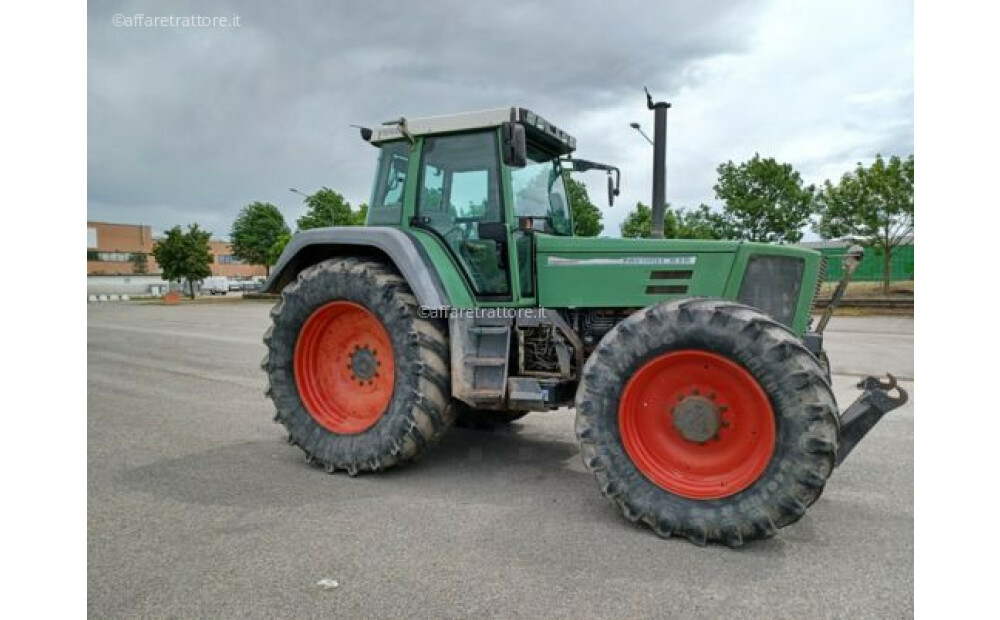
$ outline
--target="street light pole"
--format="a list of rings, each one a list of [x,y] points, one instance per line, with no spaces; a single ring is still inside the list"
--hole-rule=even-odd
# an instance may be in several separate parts
[[[639,123],[637,122],[630,123],[630,127],[634,129],[651,145],[655,146],[653,140],[649,138],[649,136],[643,132]]]
[[[289,191],[300,195],[307,199],[312,198],[312,196],[306,194],[295,188],[289,188]]]

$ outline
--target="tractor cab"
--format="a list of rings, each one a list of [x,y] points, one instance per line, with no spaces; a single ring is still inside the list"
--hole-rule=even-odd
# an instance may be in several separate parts
[[[573,223],[563,173],[574,168],[574,160],[568,158],[576,146],[576,139],[531,111],[520,108],[503,108],[423,119],[391,121],[373,130],[362,130],[362,137],[381,150],[367,222],[371,226],[396,226],[420,231],[437,239],[457,263],[475,297],[486,300],[529,300],[535,296],[531,232],[572,237]]]

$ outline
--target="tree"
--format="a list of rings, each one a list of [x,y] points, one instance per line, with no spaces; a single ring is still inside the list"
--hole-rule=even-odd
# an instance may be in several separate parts
[[[675,210],[667,203],[664,215],[664,238],[673,239],[727,239],[733,237],[722,215],[714,212],[706,205],[702,204],[697,209],[691,210],[679,209]],[[651,208],[640,202],[621,225],[621,233],[624,238],[649,237],[651,233]]]
[[[168,231],[165,238],[155,244],[152,253],[161,268],[163,277],[169,281],[181,281],[187,279],[190,298],[194,298],[193,281],[202,280],[212,274],[210,267],[213,258],[209,247],[210,232],[200,230],[197,224],[190,224],[186,233],[178,225]]]
[[[802,238],[802,230],[813,213],[815,186],[804,186],[800,174],[789,164],[782,164],[772,158],[762,159],[756,153],[753,158],[738,165],[730,161],[718,167],[718,181],[714,188],[717,198],[724,202],[723,216],[738,238],[750,241],[773,243],[796,242]]]
[[[883,258],[883,294],[889,293],[893,249],[905,243],[912,234],[914,226],[914,158],[912,154],[905,159],[893,155],[887,163],[880,154],[867,169],[860,162],[854,171],[843,175],[839,183],[834,186],[828,179],[818,197],[820,216],[816,229],[823,238],[853,237],[866,246],[880,250]]]
[[[307,213],[297,220],[298,230],[304,230],[323,227],[338,226],[349,226],[363,224],[363,219],[359,221],[358,213],[353,212],[350,204],[341,194],[327,187],[323,187],[312,195],[305,198],[305,202],[308,208]],[[363,205],[366,213],[367,207]]]
[[[690,239],[717,240],[738,238],[734,230],[723,214],[713,211],[706,204],[701,204],[698,208],[690,210],[678,209],[677,214],[677,238]]]
[[[635,209],[628,214],[620,226],[621,235],[626,238],[648,238],[651,234],[651,208],[641,202],[638,202]],[[665,229],[666,227],[666,214],[665,216]]]
[[[603,230],[602,214],[598,207],[591,202],[586,186],[583,182],[576,181],[567,174],[564,175],[567,194],[573,221],[574,236],[594,237],[599,235]]]
[[[268,252],[268,264],[272,265],[276,264],[285,248],[292,238],[292,235],[289,231],[279,236]]]
[[[290,232],[280,211],[271,203],[254,202],[242,209],[232,227],[230,235],[234,255],[247,263],[265,266],[267,273],[271,264],[270,250],[279,237]]]
[[[366,224],[368,209],[367,203],[362,203],[359,207],[358,211],[354,213],[354,225],[360,226],[364,226]]]

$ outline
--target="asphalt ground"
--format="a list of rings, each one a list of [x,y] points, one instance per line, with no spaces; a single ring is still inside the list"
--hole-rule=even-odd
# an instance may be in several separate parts
[[[237,301],[194,305],[91,304],[88,309],[88,609],[93,618],[644,618],[648,617],[751,618],[892,618],[913,616],[913,320],[905,317],[834,318],[826,335],[838,400],[844,408],[855,397],[857,375],[889,371],[904,379],[912,401],[886,418],[832,476],[822,497],[797,524],[739,550],[660,539],[645,527],[631,524],[600,493],[594,478],[583,468],[573,433],[573,411],[532,414],[504,430],[489,432],[453,429],[421,462],[377,475],[329,475],[307,464],[273,419],[272,404],[263,397],[264,376],[258,368],[270,302]],[[336,581],[336,588],[316,585],[323,579]]]

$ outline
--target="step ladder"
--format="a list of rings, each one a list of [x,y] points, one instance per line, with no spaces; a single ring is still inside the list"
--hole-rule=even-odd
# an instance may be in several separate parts
[[[451,351],[452,383],[453,396],[474,407],[483,408],[504,408],[505,400],[512,321],[508,319],[483,319],[453,318],[449,320]]]

